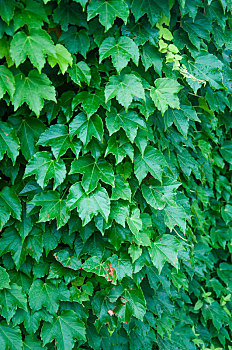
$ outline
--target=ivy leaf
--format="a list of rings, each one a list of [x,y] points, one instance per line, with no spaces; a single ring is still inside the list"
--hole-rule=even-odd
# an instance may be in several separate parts
[[[165,234],[152,244],[151,248],[149,248],[149,251],[153,264],[159,271],[160,274],[165,263],[166,262],[170,263],[171,264],[177,269],[178,269],[178,258],[177,258],[179,250],[181,250],[182,246],[178,240],[178,239],[171,235],[167,234]]]
[[[121,18],[125,23],[127,22],[127,18],[129,14],[129,10],[124,0],[96,0],[96,1],[89,3],[88,7],[87,8],[88,17],[88,21],[98,15],[99,15],[99,20],[102,25],[105,26],[106,32],[112,26],[116,18],[117,17]]]
[[[186,138],[187,138],[187,136],[189,125],[189,120],[188,116],[185,112],[184,110],[172,109],[168,108],[168,109],[164,114],[164,120],[166,128],[166,129],[172,125],[174,123],[176,126],[179,132]]]
[[[91,80],[91,71],[89,67],[84,61],[77,62],[79,63],[73,65],[71,69],[70,67],[68,70],[68,73],[70,77],[76,84],[81,85],[81,82],[84,82],[89,85]]]
[[[118,257],[118,256],[114,254],[111,258],[108,259],[111,265],[110,264],[111,269],[113,268],[116,270],[117,280],[120,282],[123,278],[127,276],[132,277],[132,265],[129,259],[122,259]]]
[[[1,213],[0,220],[0,229],[2,229],[5,224],[9,219],[11,214],[15,219],[20,220],[21,216],[21,203],[13,188],[7,187],[5,187],[1,190],[0,195],[0,209]]]
[[[17,308],[20,308],[26,311],[27,311],[27,299],[25,294],[23,293],[22,288],[15,284],[11,284],[10,288],[1,290],[0,293],[1,313],[2,317],[6,318],[7,322],[9,323],[9,322],[14,315],[15,313]]]
[[[37,28],[35,29],[41,28],[44,23],[44,22],[48,22],[48,18],[45,10],[41,3],[39,3],[33,0],[26,0],[25,3],[25,7],[18,9],[16,8],[14,15],[14,23],[16,28],[15,29],[22,27],[26,24],[30,29],[33,28]]]
[[[20,327],[13,327],[7,324],[6,322],[2,321],[0,324],[0,343],[3,348],[6,349],[8,348],[13,350],[17,350],[21,349],[23,345],[22,343],[21,332],[19,328]]]
[[[145,199],[153,208],[160,210],[164,208],[166,204],[170,205],[171,206],[175,206],[176,204],[175,191],[181,184],[174,179],[170,178],[164,178],[163,183],[161,186],[157,181],[154,183],[148,186],[144,184],[142,186],[142,192]]]
[[[16,3],[15,2],[14,0],[6,1],[7,0],[2,0],[0,3],[0,9],[1,17],[9,26],[9,23],[13,17]]]
[[[127,137],[131,140],[129,141],[134,142],[134,140],[137,134],[138,128],[140,128],[143,130],[147,130],[147,127],[145,121],[140,117],[138,115],[135,111],[130,111],[126,112],[122,109],[119,113],[116,109],[117,108],[112,108],[110,112],[107,112],[106,125],[109,131],[110,135],[114,134],[116,132],[121,128],[125,130]]]
[[[10,283],[10,279],[8,274],[4,268],[0,266],[0,290],[6,288],[10,288],[9,281]]]
[[[86,340],[85,333],[86,333],[85,328],[84,322],[80,320],[77,314],[72,310],[64,310],[61,314],[55,317],[53,323],[44,323],[42,328],[41,335],[41,339],[43,340],[43,344],[45,345],[56,339],[57,343],[57,350],[71,350],[74,346],[74,339],[82,340]]]
[[[170,230],[174,229],[174,228],[176,225],[180,227],[183,232],[185,233],[186,227],[186,223],[187,215],[183,207],[180,206],[174,207],[169,206],[165,208],[165,219],[164,217],[165,223]]]
[[[113,98],[116,97],[119,103],[127,110],[133,99],[135,97],[145,100],[145,96],[144,89],[142,85],[141,81],[138,77],[133,74],[123,74],[125,75],[116,76],[114,75],[109,78],[109,81],[106,85],[105,92],[106,103],[107,102]]]
[[[66,125],[60,124],[57,124],[53,125],[42,134],[39,139],[37,143],[38,145],[49,146],[51,147],[52,152],[57,160],[59,158],[64,154],[65,154],[68,149],[70,148],[76,156],[78,156],[80,151],[81,147],[80,141],[76,140],[70,140],[70,137],[68,132],[68,128]]]
[[[114,136],[111,136],[108,142],[108,145],[105,154],[105,156],[111,153],[115,156],[116,160],[116,164],[120,163],[124,158],[128,155],[133,162],[134,154],[134,150],[132,145],[126,140],[122,138],[118,140],[117,141],[116,135],[112,135]]]
[[[156,107],[161,111],[162,115],[163,115],[168,108],[168,106],[179,109],[180,107],[180,103],[177,94],[183,87],[176,80],[168,78],[159,78],[155,80],[155,87],[152,87],[150,93],[151,97],[154,102]]]
[[[6,92],[8,93],[12,100],[15,90],[15,81],[14,77],[12,73],[8,68],[3,65],[1,65],[0,68],[0,99],[2,99],[2,98]]]
[[[36,337],[31,335],[27,335],[24,340],[23,343],[23,350],[28,350],[26,349],[33,350],[43,350],[47,348],[42,347],[42,345],[41,341],[36,338]]]
[[[151,45],[148,43],[146,43],[142,48],[141,54],[141,58],[146,71],[152,66],[153,66],[155,71],[161,76],[162,70],[162,59],[160,54],[158,50],[155,46]]]
[[[55,91],[54,87],[51,86],[51,82],[47,76],[44,73],[40,74],[35,70],[31,70],[26,78],[22,73],[18,74],[15,78],[16,86],[16,90],[14,95],[13,100],[14,109],[17,110],[19,106],[26,102],[31,110],[38,116],[43,107],[44,99],[51,100],[56,102]]]
[[[68,220],[70,216],[68,209],[66,205],[66,201],[60,198],[60,194],[58,192],[54,191],[46,191],[48,192],[43,192],[35,195],[33,199],[32,199],[30,203],[42,207],[40,211],[39,220],[39,222],[44,222],[49,221],[55,219],[57,220],[57,227],[58,229],[67,223]]]
[[[104,91],[100,90],[101,91],[97,91],[93,94],[89,92],[85,91],[83,91],[78,94],[74,97],[72,105],[72,106],[74,110],[76,106],[81,103],[82,106],[88,117],[89,118],[98,110],[101,105],[105,107]]]
[[[120,306],[116,307],[115,312],[123,322],[127,322],[127,324],[130,320],[132,315],[142,321],[144,316],[146,312],[146,303],[141,287],[134,284],[135,285],[129,286],[124,286],[124,289],[122,286],[118,286],[118,289],[120,289],[122,299],[122,303]],[[117,293],[117,286],[116,288],[115,287]]]
[[[100,63],[106,58],[110,56],[112,57],[112,62],[118,73],[120,73],[122,69],[126,67],[131,58],[138,67],[139,57],[139,51],[137,46],[133,40],[125,36],[121,36],[118,41],[113,37],[106,38],[102,43],[99,49],[100,61]]]
[[[67,70],[69,65],[72,66],[72,62],[73,60],[71,55],[65,47],[59,44],[58,43],[55,47],[55,49],[54,53],[50,53],[48,56],[48,62],[52,68],[57,64],[58,64],[63,75]]]
[[[64,181],[66,174],[66,169],[64,161],[62,159],[54,160],[49,152],[43,151],[45,152],[37,152],[29,162],[26,167],[24,175],[24,178],[29,177],[27,176],[35,175],[37,181],[40,186],[44,189],[48,183],[51,178],[54,178],[54,187],[53,185],[54,190]]]
[[[47,311],[52,314],[56,314],[58,310],[59,291],[57,287],[53,284],[49,282],[45,282],[45,283],[41,280],[40,279],[36,279],[32,284],[29,293],[29,304],[32,310],[35,311],[42,309],[42,307],[46,307]]]
[[[129,216],[129,209],[128,204],[122,201],[113,202],[115,201],[111,202],[111,206],[110,217],[108,217],[112,220],[115,220],[116,222],[124,227],[125,227],[125,224],[126,220]]]
[[[60,24],[63,31],[65,32],[68,30],[68,26],[71,25],[76,25],[80,27],[87,27],[86,16],[86,14],[84,13],[82,8],[77,3],[73,2],[69,4],[63,1],[59,3],[59,4],[56,8],[53,13],[53,18],[55,22]]]
[[[103,142],[103,124],[102,120],[97,114],[93,115],[89,118],[83,113],[79,113],[73,120],[70,124],[69,127],[69,132],[72,139],[75,135],[84,143],[82,144],[87,145],[91,140],[94,137],[100,141],[101,142]]]
[[[82,185],[86,192],[88,193],[92,191],[96,188],[98,181],[100,180],[114,187],[114,175],[113,170],[110,164],[106,160],[102,159],[97,161],[91,156],[87,155],[74,160],[71,166],[70,174],[79,173],[83,174]]]
[[[148,173],[149,172],[155,178],[161,181],[162,181],[162,166],[166,165],[166,161],[165,158],[161,152],[155,148],[151,146],[147,146],[143,154],[139,153],[138,154],[135,158],[134,164],[135,174],[140,183],[145,178]]]
[[[14,166],[17,157],[19,153],[19,141],[16,135],[16,133],[14,129],[8,124],[3,122],[0,122],[0,160],[2,160],[4,156],[5,152],[10,157]]]
[[[77,207],[77,210],[83,222],[83,225],[86,225],[93,217],[99,213],[104,217],[107,222],[110,211],[110,200],[108,195],[105,189],[98,185],[94,192],[93,192],[88,195],[85,193],[79,182],[71,186],[67,200],[67,205],[69,208],[71,210]]]
[[[127,222],[129,227],[131,231],[135,237],[138,243],[141,239],[140,235],[141,236],[142,225],[142,221],[140,217],[140,212],[138,208],[135,208],[132,212],[130,217],[127,218]]]
[[[17,67],[26,60],[27,56],[31,62],[40,72],[45,64],[46,60],[45,57],[49,54],[55,54],[55,48],[51,39],[49,35],[44,30],[40,29],[31,29],[28,35],[22,31],[20,31],[14,35],[13,39],[10,46],[10,52],[11,56],[15,63]]]
[[[115,180],[115,187],[113,187],[112,192],[111,200],[116,200],[120,199],[127,200],[131,201],[131,190],[128,182],[124,181],[122,177],[120,175],[116,175]]]
[[[70,53],[76,53],[80,52],[83,57],[85,58],[90,46],[89,36],[87,34],[86,30],[77,30],[77,28],[73,26],[68,29],[68,31],[62,33],[62,34],[59,41],[67,48]]]
[[[135,18],[136,22],[146,13],[152,26],[153,26],[160,20],[158,19],[162,18],[164,14],[167,17],[169,17],[169,2],[166,0],[161,2],[158,0],[133,0],[131,6],[131,10]]]
[[[44,124],[38,119],[32,117],[26,118],[21,117],[23,116],[13,116],[8,119],[12,126],[16,129],[17,135],[20,141],[22,154],[23,154],[26,159],[27,160],[32,159],[31,158],[38,149],[38,146],[35,145],[39,138],[42,133],[43,132],[44,132],[46,128]]]

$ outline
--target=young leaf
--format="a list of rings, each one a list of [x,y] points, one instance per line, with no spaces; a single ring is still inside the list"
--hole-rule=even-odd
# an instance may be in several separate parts
[[[52,68],[57,64],[58,64],[63,75],[65,73],[68,68],[69,65],[72,66],[72,62],[73,60],[71,55],[65,47],[59,44],[58,43],[55,47],[54,53],[49,54],[48,57],[48,62],[51,66]]]
[[[68,73],[70,77],[76,84],[81,85],[81,82],[84,82],[89,85],[91,80],[91,71],[89,67],[84,61],[81,61],[76,64],[75,64],[70,68],[68,69]]]

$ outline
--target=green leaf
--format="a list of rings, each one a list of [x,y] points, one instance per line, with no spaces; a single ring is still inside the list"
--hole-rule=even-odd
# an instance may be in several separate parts
[[[162,59],[160,54],[157,48],[152,45],[151,45],[148,43],[146,43],[142,48],[141,54],[141,58],[146,71],[152,66],[153,66],[154,70],[159,74],[157,75],[161,76],[162,70]]]
[[[146,13],[152,26],[154,26],[163,16],[164,15],[169,18],[169,1],[165,0],[161,2],[158,0],[132,0],[131,9],[136,21],[137,22],[139,18],[141,18]]]
[[[68,3],[64,1],[61,2],[59,2],[59,4],[55,9],[53,13],[53,18],[55,22],[60,24],[63,31],[67,32],[69,25],[75,25],[79,27],[87,27],[86,16],[86,15],[83,11],[83,10],[80,5],[74,2]]]
[[[113,187],[112,192],[111,200],[116,200],[120,199],[127,200],[131,201],[131,190],[128,182],[124,181],[122,177],[120,175],[116,175],[115,180],[115,187]]]
[[[71,210],[77,207],[77,210],[83,222],[83,225],[86,225],[93,217],[99,213],[104,217],[107,222],[110,211],[110,200],[106,190],[99,185],[95,190],[95,191],[87,195],[82,188],[80,183],[77,183],[71,186],[67,200],[67,205],[69,208]]]
[[[96,91],[95,93],[91,93],[86,91],[83,91],[79,93],[74,97],[72,105],[73,109],[75,109],[77,105],[81,103],[82,107],[86,113],[89,119],[97,110],[98,110],[100,106],[106,107],[105,104],[104,94],[103,90],[99,90],[101,91]]]
[[[15,81],[14,77],[12,73],[8,68],[3,65],[1,65],[0,68],[0,99],[2,99],[2,98],[6,92],[8,93],[11,99],[12,99],[15,91]]]
[[[63,32],[62,36],[61,36],[59,41],[67,48],[70,53],[75,53],[80,52],[85,59],[90,46],[89,36],[87,34],[86,30],[78,30],[78,32],[76,27],[70,27],[67,32]]]
[[[40,28],[43,26],[44,22],[48,22],[48,18],[45,10],[42,3],[38,3],[37,1],[31,0],[26,0],[25,3],[25,7],[16,9],[15,13],[14,14],[14,23],[17,30],[27,24],[28,28]]]
[[[141,287],[136,285],[132,285],[131,287],[129,286],[123,287],[125,288],[119,288],[122,286],[118,286],[118,288],[122,289],[121,291],[122,303],[120,306],[116,307],[115,313],[118,314],[120,320],[128,323],[130,320],[132,315],[142,321],[144,316],[146,312],[146,303]]]
[[[27,335],[24,340],[23,343],[23,350],[42,350],[47,348],[45,347],[43,347],[41,341],[39,340],[35,337],[31,335]]]
[[[38,117],[43,107],[44,99],[51,100],[56,102],[55,91],[54,87],[51,86],[51,82],[47,76],[44,73],[40,74],[35,70],[31,70],[26,78],[22,73],[18,74],[15,78],[16,84],[16,90],[14,95],[13,100],[14,109],[17,110],[19,106],[26,102],[31,110],[32,110]]]
[[[132,260],[132,264],[133,263],[140,257],[142,253],[142,249],[136,245],[132,244],[132,246],[131,244],[128,250],[129,255],[130,254]]]
[[[154,101],[156,107],[161,111],[162,115],[163,115],[168,108],[168,106],[179,109],[180,107],[180,103],[177,94],[183,87],[176,80],[168,78],[159,78],[155,80],[155,87],[152,87],[150,92],[152,100]]]
[[[5,269],[4,268],[0,266],[0,290],[6,288],[10,288],[9,284],[10,280],[9,276]]]
[[[59,44],[58,43],[55,47],[55,49],[54,53],[49,54],[48,57],[48,62],[52,68],[57,64],[58,64],[63,75],[67,70],[69,65],[72,66],[72,62],[73,60],[71,55],[65,47]]]
[[[68,209],[66,205],[66,201],[60,198],[60,194],[58,192],[54,191],[46,191],[48,192],[43,192],[35,195],[33,199],[32,199],[30,203],[42,207],[40,211],[39,220],[39,222],[44,222],[56,219],[57,223],[57,227],[58,229],[66,224],[70,216]]]
[[[126,220],[129,216],[129,209],[128,204],[127,204],[122,201],[113,202],[115,201],[111,202],[110,216],[109,219],[114,220],[119,224],[125,227],[125,224]]]
[[[96,188],[98,181],[100,180],[114,187],[114,173],[111,165],[106,160],[102,159],[97,161],[91,156],[87,155],[74,160],[71,166],[70,174],[79,173],[83,174],[82,185],[86,192],[88,193],[92,191]]]
[[[0,8],[1,18],[8,24],[13,17],[16,3],[15,4],[15,0],[9,0],[11,1],[6,0],[2,0],[0,3]]]
[[[128,141],[125,137],[122,137],[117,140],[117,136],[116,135],[112,135],[114,136],[111,136],[108,142],[108,145],[106,150],[105,155],[106,156],[111,153],[115,156],[116,160],[116,164],[120,163],[124,158],[128,155],[131,160],[133,161],[134,155],[134,151],[133,147]]]
[[[132,101],[135,97],[145,100],[144,88],[143,87],[140,78],[139,78],[133,74],[123,74],[125,75],[116,76],[114,75],[109,78],[109,82],[106,84],[105,93],[106,102],[107,102],[113,98],[116,97],[119,103],[127,110]]]
[[[70,148],[76,156],[78,156],[80,151],[81,147],[80,141],[76,140],[70,140],[70,137],[68,132],[68,128],[66,125],[60,124],[56,124],[54,125],[53,125],[42,134],[39,139],[37,143],[38,144],[44,146],[50,146],[53,153],[56,159],[60,158],[63,154],[65,154],[68,149]]]
[[[89,3],[88,8],[87,6],[88,20],[89,20],[93,18],[98,15],[99,15],[99,20],[102,25],[105,26],[106,32],[112,26],[116,18],[117,17],[121,18],[125,23],[127,22],[127,18],[129,14],[129,10],[124,0],[96,0],[93,2]]]
[[[91,71],[89,67],[84,61],[81,61],[76,64],[75,64],[72,66],[73,67],[68,69],[68,73],[70,77],[77,85],[81,85],[81,82],[84,82],[89,85],[91,80]]]
[[[0,324],[0,343],[4,350],[8,348],[13,350],[17,350],[22,349],[23,344],[22,343],[21,331],[20,331],[19,327],[14,327],[14,328],[6,323],[7,322],[2,321]]]
[[[0,209],[1,213],[0,218],[0,229],[2,229],[5,224],[9,219],[11,215],[15,218],[15,219],[20,220],[21,216],[21,203],[13,188],[7,187],[5,187],[1,190],[0,195]]]
[[[9,118],[9,121],[14,128],[16,129],[17,135],[20,141],[22,154],[23,154],[26,159],[27,160],[32,159],[31,158],[37,150],[38,152],[38,146],[36,146],[36,142],[37,142],[40,136],[45,130],[46,128],[44,124],[38,119],[31,117],[24,118],[21,116],[13,116]]]
[[[104,40],[101,45],[99,49],[100,61],[100,63],[106,58],[110,56],[112,57],[112,62],[118,73],[124,68],[125,68],[130,60],[131,59],[138,67],[139,55],[139,51],[137,46],[132,39],[122,36],[117,40],[113,37],[109,37]]]
[[[56,314],[58,310],[59,292],[57,287],[53,284],[49,282],[45,282],[45,283],[41,280],[40,279],[36,279],[32,284],[29,293],[29,304],[32,310],[35,311],[42,309],[42,307],[46,307],[47,311],[52,314]]]
[[[101,142],[103,142],[103,123],[101,118],[96,114],[92,116],[89,118],[83,113],[79,113],[72,121],[69,126],[69,132],[72,139],[75,135],[84,143],[82,144],[87,145],[91,140],[94,137],[100,141]]]
[[[20,31],[16,34],[14,36],[10,46],[10,52],[11,56],[15,63],[17,67],[26,60],[27,56],[31,62],[40,72],[44,66],[46,61],[46,55],[51,54],[49,55],[55,54],[55,48],[53,43],[49,35],[44,30],[38,29],[32,29],[28,35],[22,31]]]
[[[63,182],[66,176],[66,169],[64,161],[62,159],[54,160],[49,152],[43,151],[45,152],[37,152],[29,162],[26,167],[24,175],[24,178],[29,177],[27,176],[35,175],[37,181],[40,186],[44,189],[47,185],[50,179],[54,177],[54,187],[53,185],[54,190]]]
[[[130,217],[127,218],[127,222],[129,227],[131,231],[135,237],[138,243],[139,242],[141,241],[141,232],[140,232],[142,229],[142,221],[140,217],[140,212],[138,208],[135,208],[132,212]]]
[[[135,158],[134,164],[134,168],[135,174],[140,183],[147,175],[149,173],[155,178],[161,181],[162,181],[162,166],[166,166],[166,162],[165,158],[161,152],[155,148],[151,146],[147,146],[143,154],[139,153],[138,154]]]
[[[85,335],[86,332],[84,322],[80,320],[77,314],[72,310],[65,310],[59,315],[55,317],[52,324],[48,323],[44,323],[42,328],[41,335],[41,339],[43,340],[43,344],[45,345],[56,339],[57,343],[57,350],[71,350],[74,346],[74,339],[82,340],[86,340]]]
[[[0,291],[1,314],[2,317],[6,318],[7,322],[9,323],[9,322],[14,315],[15,313],[17,308],[20,308],[26,311],[27,311],[27,300],[26,296],[23,292],[21,287],[20,287],[16,284],[11,284],[10,288],[8,289],[4,289]]]
[[[127,276],[132,277],[132,265],[129,259],[122,259],[117,256],[115,254],[110,258],[107,260],[110,261],[111,266],[110,264],[111,270],[113,267],[116,271],[117,279],[120,283],[122,279]]]
[[[186,223],[187,215],[183,207],[180,206],[174,207],[169,206],[165,208],[165,219],[164,217],[165,223],[170,230],[172,231],[176,225],[180,227],[183,232],[185,233],[186,227]]]
[[[140,117],[138,115],[135,111],[130,111],[126,112],[122,109],[119,113],[115,108],[112,108],[110,112],[107,112],[106,124],[110,134],[111,135],[118,131],[121,127],[125,131],[127,136],[130,140],[132,142],[134,142],[134,140],[137,134],[138,128],[142,129],[143,130],[147,130],[146,124],[144,120]]]
[[[171,235],[167,234],[165,234],[152,244],[151,248],[149,248],[149,251],[153,264],[159,271],[160,274],[165,263],[166,262],[167,262],[171,264],[177,269],[178,269],[178,253],[182,248],[182,246],[178,239]]]
[[[228,163],[232,164],[232,142],[230,141],[225,141],[222,145],[220,151],[220,152],[222,156]]]
[[[179,132],[186,138],[187,138],[187,136],[189,125],[189,120],[188,116],[185,112],[184,110],[172,109],[169,108],[165,113],[164,116],[164,124],[165,122],[166,129],[172,125],[174,123],[176,126]]]
[[[19,141],[16,135],[16,133],[14,129],[8,124],[3,122],[0,122],[0,160],[2,160],[6,152],[9,158],[10,157],[14,166],[17,157],[19,154]]]
[[[174,179],[172,178],[165,177],[163,181],[162,185],[157,181],[148,186],[144,184],[142,186],[142,192],[144,197],[148,204],[152,206],[154,208],[159,210],[163,209],[166,205],[175,206],[176,204],[176,195],[175,191],[181,184]]]

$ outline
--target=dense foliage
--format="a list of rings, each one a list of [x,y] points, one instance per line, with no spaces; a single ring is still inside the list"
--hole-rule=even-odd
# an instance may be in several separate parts
[[[0,200],[0,308],[0,350],[38,349],[150,350],[232,349],[231,293],[232,289],[232,201],[231,181],[232,169],[231,110],[232,77],[231,60],[232,38],[232,4],[230,0],[57,0],[0,0],[0,117],[0,163],[1,177]]]

